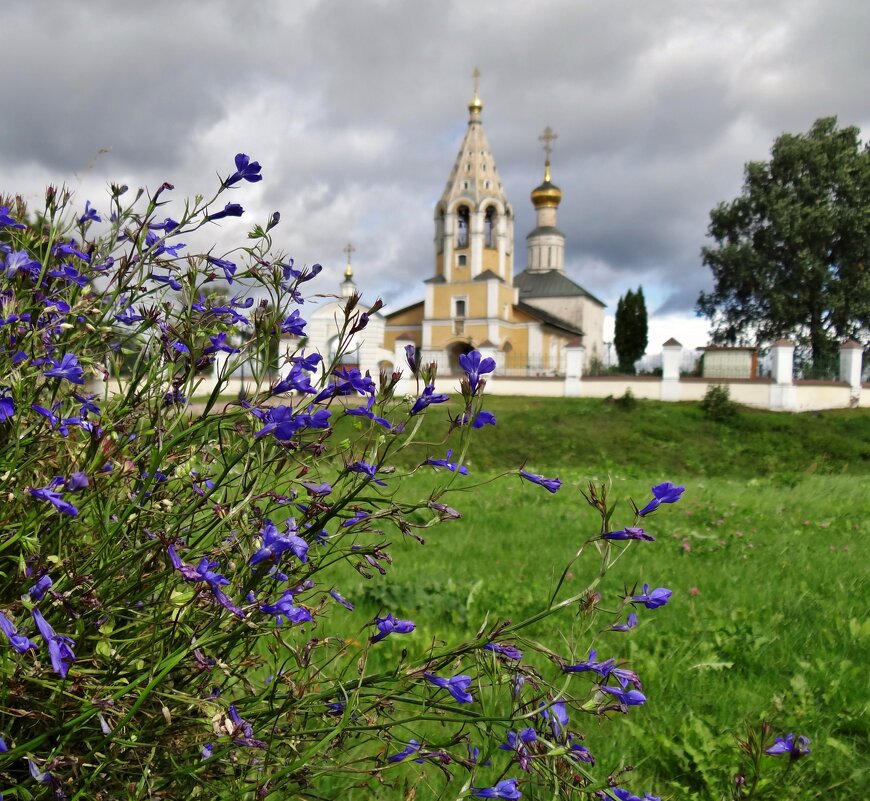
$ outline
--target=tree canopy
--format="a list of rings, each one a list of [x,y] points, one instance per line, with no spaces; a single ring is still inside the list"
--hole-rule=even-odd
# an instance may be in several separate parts
[[[638,287],[637,292],[630,290],[618,301],[615,319],[614,343],[616,347],[620,370],[629,373],[635,373],[634,363],[644,355],[648,342],[648,323],[647,312],[642,287]]]
[[[713,271],[714,289],[699,296],[697,312],[711,320],[713,341],[719,344],[766,344],[783,337],[794,339],[802,355],[821,365],[835,354],[838,344],[852,338],[867,346],[870,322],[870,149],[862,144],[858,127],[837,128],[837,117],[819,118],[806,134],[783,134],[774,141],[770,160],[747,163],[742,192],[734,201],[721,203],[711,211],[708,234],[717,244],[702,249],[703,263]]]

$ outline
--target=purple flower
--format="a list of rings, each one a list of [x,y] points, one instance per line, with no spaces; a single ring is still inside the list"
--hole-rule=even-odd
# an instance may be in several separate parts
[[[131,306],[127,306],[127,308],[123,311],[114,315],[115,319],[125,325],[132,325],[137,322],[144,320],[144,316],[140,314]]]
[[[654,497],[645,507],[638,512],[639,516],[644,516],[652,512],[662,503],[674,503],[678,501],[683,493],[685,488],[682,486],[676,486],[670,482],[664,482],[651,488]]]
[[[313,402],[317,403],[331,397],[356,394],[365,395],[375,395],[376,387],[368,372],[364,375],[356,368],[337,370],[333,374],[338,380],[324,388],[316,397]]]
[[[9,214],[10,210],[8,206],[0,206],[0,227],[10,227],[16,229],[26,229],[25,225],[14,220]]]
[[[74,354],[67,353],[63,355],[60,362],[53,359],[49,361],[55,366],[44,372],[44,376],[61,379],[65,379],[75,384],[80,385],[84,384],[83,370]]]
[[[466,354],[460,354],[459,359],[460,365],[467,375],[470,389],[472,394],[476,393],[480,384],[480,376],[493,372],[496,368],[496,364],[495,360],[489,357],[483,359],[479,351],[474,350]]]
[[[607,532],[602,535],[602,539],[615,540],[636,540],[655,541],[655,538],[646,533],[642,528],[636,527],[627,527],[618,531]]]
[[[172,231],[179,226],[179,223],[171,218],[166,217],[162,223],[153,222],[149,223],[149,229],[154,230],[162,230],[168,233]]]
[[[88,201],[87,199],[84,214],[79,218],[78,225],[83,225],[87,222],[102,222],[101,218],[98,214],[95,209],[91,207],[89,199]]]
[[[73,473],[70,477],[64,484],[64,491],[71,493],[74,493],[83,489],[89,486],[89,480],[87,476],[84,472],[78,471]]]
[[[340,594],[334,588],[329,591],[332,598],[351,612],[355,610],[354,604],[347,600]]]
[[[29,590],[30,595],[34,601],[40,601],[53,584],[52,579],[47,575],[43,575]]]
[[[458,675],[448,679],[443,678],[431,673],[427,672],[423,674],[427,681],[443,689],[447,689],[458,703],[472,703],[474,700],[469,691],[472,678],[467,675]]]
[[[203,355],[209,355],[218,352],[224,352],[230,354],[239,353],[240,349],[232,347],[227,341],[227,335],[224,331],[218,334],[209,336],[211,344],[203,350]]]
[[[310,495],[321,497],[331,494],[333,490],[332,486],[327,481],[316,485],[311,482],[303,482],[302,486],[304,486]]]
[[[647,699],[639,690],[634,689],[628,690],[621,687],[600,686],[599,689],[604,692],[613,695],[619,701],[621,706],[643,705]]]
[[[218,562],[209,560],[206,556],[202,558],[196,568],[181,561],[173,546],[168,546],[167,551],[174,568],[179,571],[185,580],[192,583],[203,582],[207,584],[215,599],[226,609],[239,617],[244,617],[244,612],[225,595],[221,588],[230,584],[229,580],[214,569],[219,566]]]
[[[25,250],[10,252],[6,258],[3,266],[8,278],[12,278],[20,271],[24,271],[28,273],[32,279],[38,277],[41,267],[39,262],[31,257]]]
[[[323,429],[329,427],[329,420],[331,413],[328,409],[320,409],[313,414],[300,412],[294,415],[291,407],[280,405],[254,414],[266,420],[266,425],[255,434],[257,438],[272,433],[279,442],[289,441],[296,433],[305,428],[312,428]]]
[[[611,788],[619,801],[661,801],[660,797],[653,796],[645,793],[642,800],[640,797],[633,794],[629,791],[621,788]]]
[[[0,629],[8,640],[12,648],[18,653],[22,654],[31,649],[38,650],[38,645],[24,635],[18,634],[16,626],[0,611]]]
[[[42,771],[32,759],[26,758],[31,776],[38,784],[50,784],[52,780],[51,774],[47,771]]]
[[[498,782],[495,786],[486,788],[479,788],[471,787],[472,794],[480,798],[495,799],[505,799],[508,801],[514,801],[521,798],[523,794],[517,789],[517,779],[510,778]]]
[[[388,430],[392,430],[392,424],[384,418],[376,416],[372,410],[375,400],[374,396],[369,396],[365,407],[345,408],[345,413],[351,416],[356,416],[365,417],[382,426]]]
[[[413,375],[416,376],[419,371],[421,362],[422,354],[413,344],[405,345],[405,353],[406,361]]]
[[[260,609],[262,612],[273,615],[278,626],[282,625],[285,618],[295,624],[311,621],[312,617],[309,611],[303,607],[298,607],[293,605],[293,596],[291,590],[286,590],[278,601],[274,604],[261,604]]]
[[[236,171],[225,180],[224,186],[229,187],[242,180],[250,182],[257,182],[262,180],[261,167],[258,162],[251,162],[249,156],[240,152],[235,157],[235,161]]]
[[[561,481],[557,478],[549,479],[540,475],[528,473],[527,471],[521,469],[519,472],[520,477],[528,481],[542,486],[551,493],[555,493],[561,488]]]
[[[523,652],[522,652],[512,645],[505,645],[493,643],[488,643],[482,647],[484,648],[509,659],[520,660],[523,656]]]
[[[78,516],[78,510],[75,506],[63,499],[63,493],[56,489],[64,483],[64,479],[59,476],[54,478],[50,484],[42,488],[31,488],[29,491],[31,496],[50,503],[60,512],[72,516]]]
[[[296,535],[297,527],[294,519],[290,518],[285,522],[286,534],[281,534],[271,520],[267,520],[266,524],[260,532],[263,544],[257,552],[250,558],[250,564],[254,565],[266,559],[272,559],[277,563],[285,551],[290,551],[303,563],[308,561],[308,554],[309,545],[304,539]]]
[[[11,388],[5,387],[0,392],[0,422],[10,419],[15,415],[16,407],[11,392]]]
[[[530,761],[530,756],[526,746],[531,743],[537,741],[537,735],[533,727],[528,727],[519,731],[519,734],[513,731],[508,731],[506,737],[506,742],[498,746],[500,750],[514,751],[518,762],[521,769],[528,772]]]
[[[152,256],[156,258],[167,253],[173,257],[177,256],[179,251],[187,246],[183,243],[179,243],[171,246],[165,246],[165,240],[153,231],[149,231],[146,235],[145,244],[146,249],[153,249]],[[150,276],[155,280],[167,280],[174,290],[173,279],[162,279],[155,276]]]
[[[794,761],[810,754],[811,752],[809,745],[811,741],[807,737],[802,735],[795,738],[793,733],[788,733],[785,738],[776,738],[774,745],[765,750],[766,754],[774,756],[781,756],[788,755],[791,761]]]
[[[640,603],[649,609],[654,609],[663,606],[667,604],[672,594],[672,590],[664,588],[656,588],[650,593],[648,584],[643,584],[643,591],[641,595],[633,596],[631,599],[633,603]]]
[[[376,617],[374,622],[377,624],[378,633],[372,636],[371,641],[373,643],[379,642],[391,634],[404,634],[412,632],[415,628],[415,623],[409,620],[401,620],[394,618],[392,614],[387,614],[385,618]]]
[[[348,471],[362,474],[374,483],[382,486],[386,486],[386,482],[376,478],[376,476],[378,465],[370,465],[361,461],[359,461],[347,466]]]
[[[434,392],[434,385],[429,385],[424,388],[423,392],[413,405],[410,411],[410,415],[414,415],[427,408],[430,404],[437,403],[442,403],[450,400],[446,394]]]
[[[476,429],[482,428],[486,425],[496,425],[496,418],[494,414],[485,410],[481,410],[475,417],[472,423],[472,427]]]
[[[448,450],[445,459],[436,459],[428,458],[424,464],[439,467],[443,467],[452,472],[457,472],[463,475],[467,475],[468,473],[467,467],[464,465],[457,467],[457,463],[449,461],[452,455],[452,450]]]
[[[75,655],[70,648],[76,644],[71,638],[57,634],[47,622],[38,608],[34,608],[31,613],[34,621],[43,639],[47,643],[52,669],[62,677],[66,678],[71,662],[75,661]]]
[[[206,743],[200,748],[201,761],[206,761],[213,757],[213,745],[210,743]]]
[[[559,737],[562,732],[566,729],[569,721],[569,717],[564,703],[560,701],[555,702],[549,705],[542,701],[540,714],[544,719],[548,721],[554,737]]]
[[[297,336],[304,336],[304,329],[307,323],[301,316],[297,308],[280,324],[280,330],[282,334],[287,334]]]
[[[206,219],[210,221],[214,221],[228,217],[241,217],[245,211],[239,203],[227,203],[223,210],[208,215]]]
[[[594,650],[590,650],[588,660],[572,665],[562,665],[563,672],[571,673],[586,672],[594,672],[605,677],[611,673],[615,666],[615,659],[611,658],[601,662],[595,660],[598,653]]]
[[[414,754],[420,751],[421,745],[417,740],[411,739],[406,747],[401,751],[388,757],[387,758],[387,762],[393,763],[397,763]]]
[[[622,624],[615,624],[610,627],[611,630],[616,631],[627,631],[632,629],[637,626],[638,618],[634,612],[632,612],[627,615],[626,623]]]
[[[254,738],[252,726],[240,716],[235,706],[232,703],[228,708],[228,715],[230,720],[234,726],[234,730],[231,736],[234,743],[246,747],[263,748],[267,747],[265,743],[259,740]]]
[[[233,277],[238,267],[232,262],[228,260],[210,256],[206,256],[206,260],[208,263],[221,268],[224,272],[225,278],[229,284],[233,284]]]

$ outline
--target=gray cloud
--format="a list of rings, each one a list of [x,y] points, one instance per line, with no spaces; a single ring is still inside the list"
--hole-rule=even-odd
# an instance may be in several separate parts
[[[565,191],[559,225],[566,234],[568,273],[611,306],[629,288],[642,284],[659,311],[691,313],[697,294],[710,280],[699,259],[710,208],[740,191],[744,162],[767,157],[772,140],[783,131],[805,131],[817,117],[838,114],[841,123],[870,127],[864,83],[870,68],[865,32],[870,28],[870,6],[848,0],[700,3],[676,0],[647,4],[618,0],[605,4],[555,0],[532,3],[366,0],[350,3],[333,0],[123,4],[102,0],[81,4],[11,0],[0,8],[7,73],[0,89],[0,191],[38,196],[43,181],[66,181],[94,200],[109,179],[153,186],[172,179],[178,195],[209,191],[240,150],[262,161],[265,180],[234,193],[253,218],[281,209],[280,247],[301,262],[323,261],[330,282],[340,278],[345,241],[356,243],[355,270],[361,284],[397,303],[423,296],[420,282],[432,273],[432,210],[444,186],[465,127],[473,67],[480,66],[485,127],[516,214],[516,269],[525,266],[525,235],[535,221],[527,193],[540,181],[543,158],[536,136],[548,124],[559,133],[553,157],[554,179]],[[240,229],[227,225],[214,232],[228,248]]]

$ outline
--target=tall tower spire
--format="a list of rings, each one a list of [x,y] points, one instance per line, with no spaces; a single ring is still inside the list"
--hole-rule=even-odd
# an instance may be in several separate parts
[[[557,209],[562,199],[562,192],[551,180],[550,170],[551,166],[552,143],[558,136],[548,125],[539,137],[545,153],[544,181],[531,192],[531,199],[536,211],[536,228],[527,236],[528,258],[527,270],[538,272],[544,272],[550,270],[564,271],[564,235],[557,228]]]
[[[436,277],[451,281],[469,281],[486,272],[492,272],[508,284],[512,283],[513,211],[507,199],[482,123],[481,115],[483,104],[479,94],[480,70],[473,71],[473,96],[468,105],[468,126],[444,191],[435,209]]]
[[[349,241],[343,249],[347,257],[346,267],[344,274],[344,279],[341,285],[343,297],[350,297],[356,290],[351,264],[351,254],[357,250]]]

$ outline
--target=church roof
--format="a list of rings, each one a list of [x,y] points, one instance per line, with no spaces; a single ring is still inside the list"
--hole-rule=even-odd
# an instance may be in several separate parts
[[[509,205],[488,140],[483,129],[481,118],[482,104],[475,89],[474,99],[469,105],[469,116],[468,127],[440,201],[440,207],[445,210],[451,209],[460,200],[466,200],[471,207],[479,208],[484,200],[496,200],[506,209]]]
[[[474,281],[486,281],[492,279],[498,280],[498,281],[503,283],[504,279],[493,271],[488,269],[475,276]]]
[[[529,233],[526,238],[528,239],[536,236],[547,235],[556,235],[564,238],[563,232],[554,226],[538,226]]]
[[[566,332],[580,336],[584,336],[584,331],[580,328],[570,323],[555,315],[521,301],[514,306],[524,313],[537,319],[546,324]]]
[[[533,271],[527,269],[514,276],[514,286],[519,289],[520,300],[554,297],[585,297],[603,307],[604,303],[586,290],[570,279],[561,270]]]

